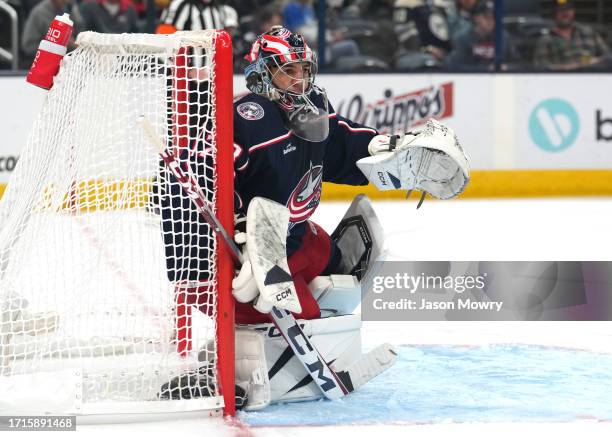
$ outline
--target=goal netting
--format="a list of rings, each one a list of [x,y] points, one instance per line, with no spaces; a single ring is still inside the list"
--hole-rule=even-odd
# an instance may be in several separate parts
[[[64,58],[0,205],[0,414],[110,414],[172,412],[204,409],[233,412],[233,313],[229,286],[232,268],[227,253],[166,168],[137,122],[144,115],[173,151],[184,171],[194,175],[224,226],[231,229],[233,217],[231,41],[225,32],[203,31],[162,35],[81,33],[76,50]]]

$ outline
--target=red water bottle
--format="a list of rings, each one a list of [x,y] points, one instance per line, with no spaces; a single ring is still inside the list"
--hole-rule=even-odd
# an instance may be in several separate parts
[[[54,76],[58,73],[61,60],[67,52],[67,46],[71,36],[73,28],[73,23],[67,13],[55,17],[45,37],[41,41],[32,65],[28,73],[26,80],[30,83],[45,89],[50,89],[53,85]]]

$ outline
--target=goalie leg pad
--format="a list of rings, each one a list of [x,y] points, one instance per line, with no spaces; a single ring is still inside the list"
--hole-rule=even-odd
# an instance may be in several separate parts
[[[235,374],[236,384],[246,390],[247,403],[244,409],[251,410],[259,410],[270,404],[270,385],[266,363],[264,341],[265,337],[262,332],[246,328],[236,328],[235,347]]]
[[[314,383],[292,351],[273,324],[250,325],[247,329],[255,331],[264,338],[265,359],[269,381],[270,399],[271,403],[278,402],[299,401],[319,399],[322,395],[320,388]],[[361,356],[361,321],[359,315],[346,315],[342,316],[310,320],[299,320],[298,322],[315,347],[319,350],[328,363],[339,359],[343,362],[350,362],[358,360]],[[246,409],[251,409],[251,394],[248,393],[249,401]]]
[[[308,284],[313,297],[317,300],[321,313],[322,317],[352,314],[355,309],[361,304],[361,289],[360,282],[355,276],[349,275],[318,276]]]

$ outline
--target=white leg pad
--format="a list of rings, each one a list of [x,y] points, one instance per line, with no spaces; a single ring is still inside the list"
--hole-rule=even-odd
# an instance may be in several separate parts
[[[322,396],[320,389],[310,378],[303,367],[273,324],[259,324],[241,328],[237,331],[250,330],[260,335],[264,342],[265,358],[267,370],[264,377],[269,380],[270,399],[271,403],[278,402],[298,401],[318,399]],[[305,333],[327,362],[339,360],[343,363],[349,363],[358,360],[361,356],[361,338],[360,334],[361,324],[360,316],[351,314],[341,316],[310,320],[299,320],[298,323],[302,326]],[[256,409],[251,406],[251,394],[249,390],[249,401],[246,409]],[[246,371],[240,373],[240,379],[247,376]],[[239,380],[237,357],[237,381]],[[239,348],[238,340],[236,348],[238,353]]]
[[[361,289],[359,280],[355,276],[349,275],[318,276],[309,283],[309,288],[317,301],[321,310],[323,318],[329,315],[343,315],[352,314],[361,302]]]
[[[261,332],[242,327],[236,329],[235,346],[235,376],[236,384],[240,385],[246,389],[248,398],[246,409],[251,410],[258,410],[263,408],[270,404],[270,385],[265,357],[264,334]]]

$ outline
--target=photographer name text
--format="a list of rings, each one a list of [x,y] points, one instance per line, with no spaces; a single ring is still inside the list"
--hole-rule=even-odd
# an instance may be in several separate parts
[[[476,292],[481,295],[484,290],[486,274],[475,276],[443,276],[422,274],[418,275],[412,275],[405,273],[399,273],[389,276],[377,276],[373,278],[371,291],[375,294],[380,296],[373,299],[372,304],[375,310],[442,311],[450,310],[491,311],[500,312],[505,302],[499,301],[485,301],[464,295],[464,293]],[[389,292],[397,292],[408,293],[411,297],[398,297],[396,293],[392,298]],[[439,292],[452,292],[452,298],[444,300],[443,296],[440,296]],[[432,296],[416,297],[416,292],[430,294],[437,293],[436,299]]]
[[[438,310],[476,310],[493,311],[498,312],[502,310],[503,306],[503,302],[493,301],[478,301],[467,298],[459,298],[455,301],[433,301],[423,298],[419,300],[415,299],[404,298],[393,301],[386,301],[381,298],[373,299],[373,308],[377,310],[417,310],[421,311]]]

